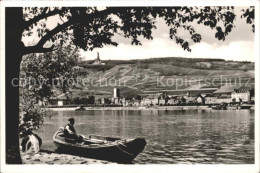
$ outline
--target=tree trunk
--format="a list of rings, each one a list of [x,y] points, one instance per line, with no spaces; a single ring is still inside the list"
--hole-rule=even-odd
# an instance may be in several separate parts
[[[18,123],[19,123],[19,79],[20,65],[22,58],[22,53],[24,46],[21,41],[23,29],[23,13],[22,8],[12,7],[8,7],[5,9],[6,17],[6,35],[5,33],[6,39],[6,68],[6,127],[6,164],[22,164],[21,160],[19,148]]]

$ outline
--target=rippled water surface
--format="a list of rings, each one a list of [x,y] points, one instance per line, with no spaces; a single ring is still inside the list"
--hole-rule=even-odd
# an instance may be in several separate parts
[[[58,113],[50,118],[45,119],[45,124],[37,133],[43,138],[43,144],[42,148],[48,150],[56,150],[52,140],[53,135],[59,127],[65,126],[69,117],[74,117],[76,121],[75,126],[76,132],[85,135],[94,134],[109,136],[117,136],[123,138],[143,137],[147,140],[147,145],[144,151],[137,156],[133,163],[144,164],[164,164],[193,163],[216,163],[233,164],[254,163],[254,110],[174,110],[170,111],[158,110],[116,110],[96,110],[94,111],[58,111]]]

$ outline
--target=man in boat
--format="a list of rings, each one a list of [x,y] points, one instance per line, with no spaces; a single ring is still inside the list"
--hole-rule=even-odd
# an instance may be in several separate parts
[[[66,137],[74,139],[78,142],[82,142],[83,138],[82,136],[76,134],[76,129],[75,131],[74,125],[75,121],[74,118],[70,118],[68,119],[69,123],[64,127],[64,134]]]

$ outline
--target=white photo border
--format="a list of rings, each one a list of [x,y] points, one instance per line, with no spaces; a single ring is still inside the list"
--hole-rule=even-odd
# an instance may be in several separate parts
[[[260,115],[259,108],[259,95],[260,97],[259,88],[260,65],[259,54],[259,15],[260,17],[259,8],[260,1],[256,0],[195,0],[144,0],[138,1],[134,0],[130,1],[124,1],[116,0],[112,1],[108,0],[93,0],[83,1],[78,0],[74,1],[0,1],[0,24],[1,28],[0,43],[0,70],[1,74],[0,79],[0,99],[1,127],[0,125],[1,134],[0,138],[1,142],[1,161],[0,172],[8,173],[7,172],[13,173],[17,172],[21,173],[36,172],[53,172],[57,173],[60,172],[64,173],[69,172],[124,172],[129,172],[133,173],[138,172],[193,172],[225,172],[229,173],[233,172],[238,173],[251,173],[260,171],[259,164],[260,160],[259,159],[259,115]],[[255,6],[255,106],[255,164],[211,164],[197,164],[193,165],[179,164],[155,165],[151,164],[143,165],[122,165],[118,164],[88,165],[7,165],[5,162],[5,91],[5,18],[5,7],[34,7],[37,6],[103,6]]]

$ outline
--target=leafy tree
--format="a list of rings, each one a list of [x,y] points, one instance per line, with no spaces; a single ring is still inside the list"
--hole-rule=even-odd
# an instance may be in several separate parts
[[[69,81],[76,81],[77,74],[78,70],[77,65],[77,61],[79,58],[78,49],[70,45],[66,45],[68,46],[60,47],[55,51],[42,54],[33,54],[25,55],[21,63],[20,82],[20,108],[19,131],[19,136],[23,137],[26,129],[35,130],[39,128],[43,123],[44,117],[48,117],[53,113],[44,109],[37,105],[40,101],[44,101],[44,98],[48,98],[53,95],[54,89],[63,91],[65,93],[70,85]]]
[[[89,104],[94,104],[95,102],[95,97],[93,96],[89,96],[88,101]]]
[[[76,97],[73,101],[74,104],[81,104],[80,98],[78,97]]]
[[[234,21],[236,17],[234,13],[234,7],[139,7],[108,7],[101,10],[95,7],[75,8],[66,8],[48,7],[40,8],[36,7],[31,8],[9,7],[5,8],[6,18],[6,91],[7,95],[6,100],[6,162],[12,164],[21,163],[18,144],[19,142],[17,136],[18,132],[19,112],[19,88],[12,85],[12,79],[19,78],[20,68],[20,64],[23,56],[32,53],[44,53],[53,51],[58,44],[62,45],[66,42],[72,43],[85,50],[92,50],[95,48],[101,48],[105,45],[118,45],[112,40],[113,36],[117,33],[132,40],[132,44],[141,46],[140,37],[147,39],[153,39],[152,34],[152,29],[156,29],[156,18],[162,18],[169,27],[169,37],[174,40],[178,44],[185,50],[190,51],[189,42],[179,36],[178,32],[184,30],[189,33],[192,41],[196,43],[201,41],[201,36],[193,27],[194,22],[207,26],[216,31],[215,37],[220,40],[225,40],[225,37],[231,32],[234,27]],[[252,27],[254,32],[254,7],[245,9],[243,16]],[[25,45],[22,41],[22,37],[29,37],[37,33],[39,40],[35,45]],[[52,28],[47,26],[50,16],[59,19],[56,26]]]
[[[49,117],[53,114],[52,113],[50,110],[42,109],[37,103],[35,99],[26,97],[27,96],[24,95],[20,96],[20,103],[21,101],[20,107],[19,126],[19,136],[21,137],[25,137],[25,134],[26,130],[35,130],[39,129],[42,124],[43,124],[44,120],[45,117]]]
[[[68,45],[67,46],[59,47],[54,51],[45,53],[37,54],[29,54],[24,56],[21,64],[20,83],[21,91],[28,96],[35,97],[36,100],[42,100],[43,98],[52,96],[54,89],[60,90],[64,93],[71,87],[76,84],[77,77],[79,72],[78,61],[80,57],[78,49],[74,46]]]
[[[139,95],[137,95],[135,99],[140,101],[141,99],[142,101],[142,97]]]

